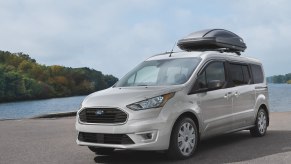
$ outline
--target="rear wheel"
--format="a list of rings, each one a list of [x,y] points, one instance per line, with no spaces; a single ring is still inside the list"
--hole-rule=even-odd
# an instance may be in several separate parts
[[[187,117],[182,117],[184,118],[179,119],[174,126],[173,129],[171,137],[170,144],[169,148],[167,152],[168,157],[172,159],[186,159],[192,156],[196,149],[198,140],[198,134],[197,127],[193,120],[191,118]]]
[[[96,153],[98,155],[109,155],[113,153],[114,152],[114,148],[106,148],[96,147],[88,146],[88,147],[91,151]]]
[[[256,120],[255,125],[256,126],[251,129],[250,130],[250,134],[255,137],[261,137],[265,135],[267,130],[267,126],[268,118],[267,114],[265,110],[261,108],[262,109],[259,109]]]

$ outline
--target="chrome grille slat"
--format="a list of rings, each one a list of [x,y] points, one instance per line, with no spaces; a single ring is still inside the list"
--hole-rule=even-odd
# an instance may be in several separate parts
[[[119,109],[115,108],[84,108],[79,114],[80,121],[84,123],[107,123],[109,124],[122,123],[126,122],[128,116],[127,115],[125,112]],[[97,110],[103,110],[103,113],[100,115],[95,114]]]

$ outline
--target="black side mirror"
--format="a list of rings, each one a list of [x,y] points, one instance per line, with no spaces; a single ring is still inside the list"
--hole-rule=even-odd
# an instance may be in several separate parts
[[[196,81],[195,85],[194,86],[189,94],[201,93],[213,90],[220,89],[222,88],[225,82],[224,82],[220,80],[213,80],[207,83],[208,84],[203,84]]]
[[[208,84],[208,89],[213,90],[222,88],[222,87],[224,84],[225,83],[219,80],[213,80],[209,82],[208,82],[207,86]]]

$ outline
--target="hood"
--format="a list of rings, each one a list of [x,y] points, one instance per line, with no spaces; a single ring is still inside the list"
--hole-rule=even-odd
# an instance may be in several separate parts
[[[180,90],[182,90],[183,86],[179,85],[180,86],[161,86],[131,87],[114,87],[106,89],[101,91],[95,92],[86,97],[82,103],[82,107],[119,107],[123,108],[127,105],[153,97],[172,92],[176,92]]]

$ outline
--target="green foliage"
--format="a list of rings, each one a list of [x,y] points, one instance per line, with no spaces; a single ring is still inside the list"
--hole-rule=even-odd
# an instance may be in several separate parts
[[[4,70],[1,64],[0,67],[0,100],[4,98],[4,94],[5,92],[4,91],[5,87],[5,83]]]
[[[289,74],[281,75],[275,75],[267,78],[267,81],[270,83],[290,83],[291,81],[291,73],[287,73]]]
[[[119,79],[111,75],[105,75],[104,77],[105,83],[108,85],[105,87],[110,87],[114,85],[118,80]]]
[[[21,53],[12,53],[8,52],[0,51],[0,102],[19,100],[37,99],[57,97],[67,96],[82,95],[88,94],[93,92],[107,88],[113,85],[118,79],[111,75],[103,75],[102,72],[87,68],[74,68],[59,66],[60,65],[47,66],[38,64],[35,60],[30,58],[29,55]]]

